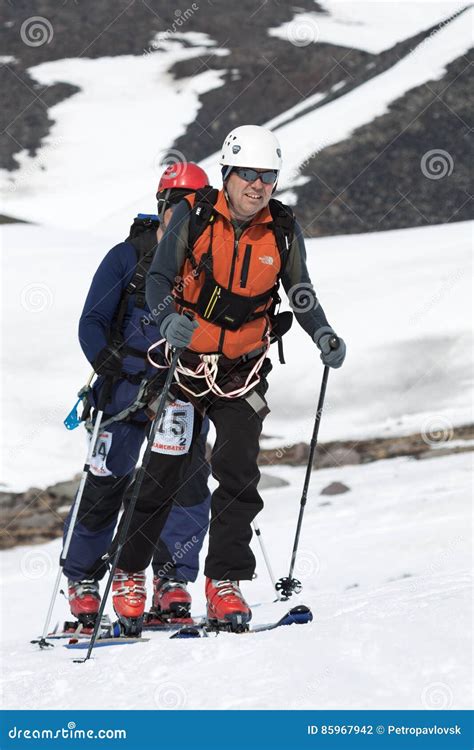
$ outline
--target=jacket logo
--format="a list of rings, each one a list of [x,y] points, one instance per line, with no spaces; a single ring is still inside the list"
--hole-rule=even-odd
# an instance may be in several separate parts
[[[266,265],[272,265],[274,264],[274,260],[272,256],[268,256],[264,255],[265,256],[259,256],[259,258],[260,262]]]

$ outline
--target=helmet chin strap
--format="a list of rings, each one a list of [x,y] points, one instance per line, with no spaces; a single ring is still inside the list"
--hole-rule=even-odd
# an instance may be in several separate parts
[[[165,213],[168,207],[168,200],[171,193],[171,189],[166,189],[159,201],[158,216],[160,223],[163,223]]]

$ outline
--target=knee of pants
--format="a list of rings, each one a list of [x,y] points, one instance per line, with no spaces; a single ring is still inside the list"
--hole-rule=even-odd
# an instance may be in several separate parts
[[[111,424],[101,431],[100,436],[107,436],[106,440],[102,440],[102,450],[106,451],[105,460],[105,470],[109,472],[108,476],[121,477],[128,475],[135,469],[138,460],[140,449],[146,435],[147,423],[142,426],[140,425],[119,421]]]
[[[131,479],[131,475],[123,477],[97,477],[89,473],[80,504],[77,520],[85,526],[88,530],[93,531],[103,528],[112,522],[118,515],[123,501],[124,495]]]

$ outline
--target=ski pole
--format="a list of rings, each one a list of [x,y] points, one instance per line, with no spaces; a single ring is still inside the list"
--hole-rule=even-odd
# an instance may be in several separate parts
[[[54,586],[41,638],[30,642],[37,644],[42,648],[54,646],[46,641],[52,614],[59,588],[64,565],[66,561],[74,529],[92,458],[93,457],[105,407],[110,398],[113,381],[110,380],[105,382],[104,387],[100,396],[99,400],[97,413],[85,463],[83,469],[79,486],[73,506],[67,534],[62,548],[57,575]]]
[[[325,364],[320,393],[311,441],[307,467],[301,500],[293,548],[288,576],[280,578],[276,585],[276,591],[281,593],[281,600],[288,600],[293,593],[298,593],[302,590],[302,585],[300,581],[293,577],[294,569],[304,513],[312,470],[322,412],[324,403],[329,371],[329,366]],[[329,342],[331,349],[337,349],[339,345],[337,337],[333,336]]]
[[[272,588],[277,590],[278,601],[280,599],[280,595],[276,586],[277,586],[276,582],[268,555],[264,544],[260,529],[256,521],[254,519],[253,524],[254,530],[260,545],[261,551],[264,558],[268,573],[272,584]]]
[[[110,571],[91,638],[85,658],[73,660],[77,663],[84,663],[89,659],[96,642],[108,597],[123,546],[124,546],[143,479],[145,475],[155,437],[155,433],[165,408],[169,391],[182,349],[175,349],[158,405],[155,417],[152,423],[149,437],[141,466],[138,471],[134,482],[133,491],[117,535],[117,540],[113,555]],[[110,553],[101,558],[106,561],[110,559]]]

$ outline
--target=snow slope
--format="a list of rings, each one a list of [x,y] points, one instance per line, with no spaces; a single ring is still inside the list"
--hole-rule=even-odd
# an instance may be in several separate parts
[[[50,225],[70,228],[72,215],[75,225],[106,237],[127,217],[139,211],[154,211],[154,187],[161,172],[163,155],[199,111],[198,94],[223,84],[219,73],[208,70],[190,79],[175,82],[167,73],[174,62],[208,52],[225,56],[226,50],[212,48],[212,41],[193,34],[184,37],[198,46],[184,48],[179,40],[162,42],[167,51],[149,53],[140,57],[126,56],[93,60],[81,59],[59,60],[34,67],[29,71],[33,78],[44,84],[63,81],[79,86],[82,91],[50,109],[55,124],[35,157],[19,154],[21,169],[13,174],[0,170],[0,193],[5,214]],[[300,174],[300,167],[323,148],[348,138],[353,131],[385,113],[392,102],[414,87],[441,77],[449,63],[466,52],[472,45],[471,27],[474,12],[472,8],[428,38],[393,67],[339,98],[305,114],[305,108],[323,102],[324,93],[315,94],[267,123],[276,133],[281,142],[284,161],[279,183],[279,190],[288,190],[306,180]],[[221,184],[217,152],[201,162],[215,185]],[[443,18],[448,5],[454,13],[457,3],[433,3],[441,9],[425,13],[425,29],[437,18]],[[171,153],[171,160],[193,159],[193,153],[181,154],[175,151]],[[362,19],[366,19],[368,3],[353,4],[355,11],[361,6]],[[378,21],[387,33],[390,16]],[[133,106],[123,107],[132,90],[134,94]],[[344,25],[344,34],[352,28]],[[376,26],[376,35],[384,38]],[[407,16],[404,9],[403,24]]]
[[[381,708],[468,708],[470,704],[470,563],[469,518],[471,457],[466,454],[422,461],[398,459],[363,466],[317,471],[312,477],[296,572],[304,585],[303,593],[291,602],[310,605],[316,618],[312,625],[296,626],[250,637],[225,634],[197,641],[171,641],[162,633],[151,634],[151,643],[98,650],[93,660],[84,665],[72,664],[74,654],[61,646],[41,652],[28,641],[40,633],[52,588],[59,542],[2,552],[0,664],[3,708],[226,709]],[[274,466],[272,473],[289,481],[289,486],[263,492],[266,506],[258,520],[277,576],[286,575],[304,469]],[[254,608],[254,622],[267,622],[288,609],[288,603],[272,604],[273,594],[256,544],[258,579],[243,584],[243,591]],[[352,491],[328,498],[319,496],[320,489],[332,480],[343,480]],[[203,577],[192,585],[195,615],[203,612]],[[56,618],[67,616],[67,604],[61,597],[56,610]]]
[[[474,7],[467,11],[420,44],[408,55],[386,71],[336,99],[288,122],[293,113],[291,109],[266,124],[274,130],[281,144],[284,159],[279,181],[279,190],[289,189],[298,183],[300,166],[324,148],[348,138],[355,130],[387,112],[390,104],[410,90],[429,81],[441,78],[448,64],[468,51],[472,44],[472,26],[474,18]]]
[[[437,425],[448,432],[453,424],[470,422],[472,401],[471,334],[470,328],[472,223],[465,223],[309,240],[308,263],[319,297],[331,323],[348,343],[348,356],[343,368],[330,374],[321,440],[358,438],[366,436],[435,430]],[[2,430],[5,448],[1,479],[8,487],[20,490],[69,478],[83,466],[85,447],[82,429],[70,433],[61,422],[72,406],[78,389],[86,382],[90,370],[77,341],[77,324],[92,274],[108,248],[127,235],[128,222],[124,222],[107,244],[88,233],[67,232],[26,225],[5,225],[2,270],[3,351]],[[296,322],[285,342],[286,366],[279,365],[276,351],[271,350],[274,365],[268,399],[272,412],[265,422],[265,434],[274,438],[263,443],[268,446],[310,440],[322,369],[316,348]]]
[[[376,54],[436,24],[440,24],[447,18],[468,5],[465,1],[440,2],[431,0],[372,0],[371,2],[347,0],[317,0],[326,13],[298,13],[292,21],[270,30],[268,34],[288,40],[298,46],[306,46],[311,43],[324,42],[357,49]]]
[[[221,73],[208,69],[190,79],[175,81],[167,71],[177,62],[210,52],[213,43],[199,35],[200,44],[186,48],[180,41],[161,41],[164,51],[97,59],[75,58],[52,61],[30,69],[30,75],[44,86],[63,81],[79,87],[81,91],[49,109],[49,115],[55,122],[35,158],[24,151],[19,154],[20,170],[13,173],[0,170],[3,213],[32,221],[65,227],[74,226],[87,229],[106,226],[125,214],[157,209],[154,203],[155,188],[163,168],[163,159],[174,142],[195,118],[200,107],[198,95],[221,85]],[[190,44],[198,41],[195,34],[182,35]],[[171,161],[183,161],[181,153],[172,152]]]

